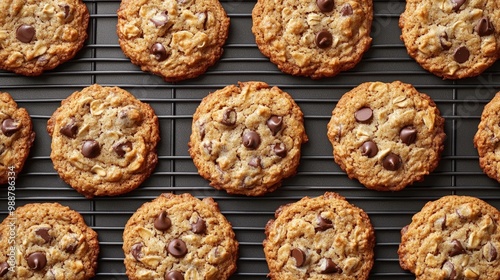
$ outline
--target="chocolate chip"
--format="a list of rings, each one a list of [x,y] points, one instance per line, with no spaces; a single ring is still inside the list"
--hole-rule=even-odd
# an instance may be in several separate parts
[[[82,148],[81,152],[85,157],[90,158],[94,158],[98,156],[99,156],[101,148],[98,142],[94,140],[85,140],[82,146]]]
[[[60,4],[62,5],[58,5],[63,9],[64,13],[64,18],[66,22],[67,22],[71,21],[74,17],[73,18],[73,13],[71,13],[71,7],[67,4]]]
[[[253,167],[257,167],[256,168],[261,166],[261,159],[258,157],[255,157],[251,158],[248,164],[249,165]]]
[[[173,239],[173,240],[169,242],[167,249],[170,254],[177,258],[180,258],[186,255],[187,253],[187,248],[185,242],[179,239]]]
[[[199,216],[196,222],[196,223],[191,224],[191,230],[195,233],[200,234],[204,234],[206,231],[206,222],[201,218]]]
[[[450,253],[449,251],[449,256],[451,257],[462,254],[466,253],[465,249],[463,247],[460,241],[456,239],[453,239],[450,243],[452,247]]]
[[[243,135],[243,144],[246,148],[254,150],[257,149],[261,142],[261,141],[260,137],[258,133],[254,131],[246,131]]]
[[[446,227],[446,219],[447,221],[446,214],[445,216],[440,218],[436,220],[436,223],[443,231]]]
[[[445,276],[447,280],[456,280],[457,278],[457,274],[454,267],[453,263],[449,262],[451,261],[446,261],[442,266],[442,270],[446,273]]]
[[[163,12],[155,16],[153,16],[150,20],[155,26],[156,27],[161,27],[165,25],[168,21],[169,20],[167,12]]]
[[[461,46],[455,50],[454,56],[454,60],[459,63],[463,63],[467,61],[469,59],[470,53],[466,46]]]
[[[342,272],[342,269],[334,262],[329,258],[324,258],[320,260],[320,273],[324,274],[328,274]]]
[[[393,171],[394,171],[398,170],[401,166],[401,158],[397,155],[391,152],[383,159],[383,167],[388,170]]]
[[[457,12],[460,8],[466,1],[467,0],[452,0],[453,8],[452,6],[453,11]]]
[[[167,215],[166,211],[162,211],[157,217],[154,222],[154,227],[159,230],[161,231],[165,231],[169,229],[171,226],[171,221],[169,217]]]
[[[284,143],[278,143],[274,145],[273,150],[275,154],[279,157],[283,158],[286,157],[287,153],[286,147],[285,147]]]
[[[326,218],[321,217],[321,215],[318,215],[317,218],[317,222],[318,224],[316,228],[314,229],[317,231],[324,231],[328,229],[333,228],[333,224],[331,220]]]
[[[272,115],[267,121],[266,123],[268,127],[271,131],[273,136],[274,136],[282,129],[283,121],[283,117],[275,115]]]
[[[143,257],[142,249],[143,247],[143,243],[136,243],[132,245],[131,249],[131,253],[134,258],[138,261]]]
[[[33,26],[27,24],[23,24],[17,28],[16,33],[16,38],[20,41],[24,43],[28,43],[32,41],[35,36],[36,31],[35,30]]]
[[[316,3],[318,7],[320,10],[321,11],[327,13],[325,12],[329,12],[333,11],[334,7],[334,1],[332,0],[316,0]]]
[[[375,142],[371,141],[367,141],[363,143],[361,147],[361,154],[370,158],[374,157],[378,152],[378,148]]]
[[[33,252],[35,253],[31,253],[27,258],[27,262],[29,267],[34,270],[38,271],[41,270],[45,267],[47,263],[47,259],[46,258],[45,253],[41,252]]]
[[[342,7],[340,12],[342,16],[349,16],[353,14],[353,10],[351,5],[347,3],[348,4],[346,4]]]
[[[417,137],[417,130],[413,127],[409,126],[405,126],[400,132],[400,137],[403,143],[409,145],[415,142]]]
[[[496,260],[498,255],[497,250],[491,242],[489,242],[484,246],[483,251],[483,255],[484,257],[488,262],[492,262]]]
[[[439,36],[440,44],[443,50],[449,50],[451,48],[452,44],[449,40],[448,34],[446,32],[442,32]]]
[[[76,243],[70,244],[64,249],[66,251],[64,252],[70,253],[74,253],[78,247],[78,241],[74,242]]]
[[[118,156],[118,157],[123,158],[127,152],[131,151],[132,149],[132,143],[129,141],[125,141],[127,142],[121,142],[115,143],[112,147],[115,152]]]
[[[168,271],[165,276],[165,280],[184,280],[184,277],[181,272],[177,271]]]
[[[494,28],[492,24],[487,17],[482,17],[477,24],[474,29],[478,34],[480,36],[486,36],[490,35],[494,33]]]
[[[364,107],[355,112],[355,119],[359,122],[363,122],[361,123],[367,122],[371,120],[373,116],[373,111],[368,107]]]
[[[227,126],[232,126],[236,123],[237,119],[237,115],[236,111],[232,108],[227,108],[224,112],[223,114],[221,123]]]
[[[0,277],[5,276],[9,271],[9,264],[7,262],[3,262],[1,263],[0,264]]]
[[[40,228],[36,230],[35,231],[36,235],[40,236],[45,242],[45,243],[49,243],[52,239],[52,237],[49,233],[50,228],[47,228],[43,227],[45,228]]]
[[[1,130],[5,136],[11,136],[21,128],[21,123],[17,122],[9,117],[2,122]]]
[[[168,56],[165,47],[160,43],[154,43],[150,49],[150,53],[154,55],[156,60],[161,61],[162,61],[166,60]]]
[[[306,258],[306,256],[304,252],[301,249],[295,248],[291,250],[291,256],[295,259],[296,263],[296,266],[299,267],[303,266],[305,262]]]
[[[69,122],[60,129],[60,133],[67,137],[75,139],[74,138],[76,137],[78,130],[78,126],[77,126],[75,118],[71,118]]]
[[[316,45],[320,48],[327,48],[331,46],[333,42],[333,37],[331,33],[329,31],[325,30],[322,30],[318,33],[317,34],[315,40]]]

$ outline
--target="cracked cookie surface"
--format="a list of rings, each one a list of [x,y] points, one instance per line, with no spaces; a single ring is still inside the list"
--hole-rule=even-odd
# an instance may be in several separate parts
[[[173,82],[193,78],[203,74],[208,68],[216,63],[223,53],[223,46],[227,38],[230,21],[218,0],[184,0],[180,1],[174,0],[123,0],[117,13],[118,13],[117,31],[120,45],[126,56],[130,58],[132,63],[140,66],[143,71],[148,71],[163,77],[167,81]]]
[[[7,183],[16,177],[22,169],[31,149],[35,136],[31,119],[29,114],[26,109],[18,107],[17,103],[8,93],[0,92],[0,184]]]
[[[496,0],[406,0],[406,10],[400,16],[399,25],[402,30],[401,38],[404,42],[410,56],[414,58],[423,68],[438,76],[448,79],[460,79],[479,75],[496,61],[500,55],[500,3]]]
[[[165,193],[153,200],[142,205],[127,222],[123,235],[123,249],[125,256],[124,262],[127,272],[127,276],[131,279],[192,279],[225,280],[236,270],[236,261],[238,257],[238,245],[231,225],[221,213],[217,203],[210,197],[200,200],[187,193],[178,195]]]
[[[498,92],[484,108],[481,116],[481,120],[478,126],[478,129],[474,137],[474,144],[478,151],[480,165],[484,172],[490,177],[500,182],[500,140],[499,142],[500,134],[500,92]]]
[[[420,181],[437,167],[443,149],[446,136],[444,132],[444,120],[434,102],[428,95],[419,92],[411,85],[396,81],[392,83],[368,82],[360,85],[343,95],[332,112],[332,117],[327,126],[329,139],[333,147],[334,160],[347,174],[351,178],[355,178],[368,188],[381,191],[397,191],[416,181]]]
[[[266,56],[282,71],[289,74],[301,76],[308,76],[314,79],[334,76],[341,72],[353,68],[361,59],[363,54],[369,49],[372,39],[370,35],[373,16],[373,5],[371,0],[297,0],[271,1],[259,0],[252,11],[252,18],[253,22],[252,31],[259,49]]]
[[[375,234],[368,215],[361,209],[351,204],[339,194],[327,191],[324,195],[313,198],[305,197],[298,201],[280,207],[275,214],[275,219],[268,222],[265,229],[266,238],[263,243],[266,259],[270,272],[268,276],[273,280],[284,279],[350,279],[355,280],[368,279],[374,260]]]
[[[500,279],[500,261],[498,253],[500,253],[500,212],[494,207],[476,197],[450,195],[427,203],[419,212],[414,215],[410,224],[402,229],[401,241],[398,252],[401,267],[414,273],[417,280],[454,279]]]
[[[282,179],[295,175],[300,159],[301,145],[308,140],[303,123],[303,113],[290,95],[275,87],[271,87],[265,83],[252,81],[229,86],[211,93],[203,99],[193,116],[192,129],[189,145],[189,152],[201,176],[210,181],[211,185],[217,189],[224,189],[229,193],[256,196],[273,191],[280,186]]]
[[[80,213],[58,203],[32,203],[17,208],[13,214],[6,217],[0,225],[0,274],[0,279],[42,279],[46,280],[59,279],[68,279],[83,280],[90,279],[95,276],[99,251],[99,246],[97,233],[92,228],[88,227]]]
[[[0,68],[11,71],[21,75],[34,76],[41,75],[43,71],[52,69],[74,57],[82,47],[87,37],[87,30],[89,19],[89,12],[85,4],[79,0],[65,0],[61,1],[51,0],[36,1],[32,0],[10,0],[0,2]]]
[[[158,160],[156,148],[160,139],[158,119],[152,107],[135,98],[132,94],[118,87],[105,87],[95,84],[74,93],[64,100],[48,121],[47,129],[52,138],[51,149],[51,159],[61,178],[79,192],[88,197],[108,195],[117,195],[128,192],[136,188],[153,172]]]

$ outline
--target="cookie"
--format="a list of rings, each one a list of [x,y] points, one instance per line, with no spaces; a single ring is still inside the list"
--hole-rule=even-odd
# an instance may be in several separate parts
[[[28,156],[35,138],[35,134],[30,116],[26,109],[18,107],[17,103],[13,99],[8,93],[0,92],[0,144],[0,184],[12,183],[21,171]]]
[[[500,92],[498,92],[492,100],[487,104],[485,106],[481,116],[481,120],[478,126],[478,129],[474,137],[474,145],[477,149],[479,156],[479,163],[484,172],[490,177],[500,182],[500,148],[499,144],[500,132]]]
[[[460,79],[479,75],[496,61],[500,55],[500,3],[496,0],[447,0],[443,1],[427,0],[406,0],[406,10],[400,16],[399,25],[402,30],[401,38],[404,42],[409,55],[414,59],[426,70],[445,79]]]
[[[401,241],[398,252],[401,267],[414,273],[417,280],[433,279],[500,279],[500,260],[497,255],[500,250],[500,212],[494,207],[475,197],[450,195],[427,203],[419,212],[414,215],[410,224],[401,230]]]
[[[33,203],[17,208],[7,216],[0,225],[0,274],[0,279],[72,279],[79,280],[90,279],[95,276],[99,251],[98,234],[91,228],[87,226],[82,216],[77,212],[58,203]]]
[[[357,280],[368,279],[374,260],[375,234],[368,215],[361,209],[351,204],[339,194],[327,191],[324,195],[313,198],[305,197],[297,202],[282,206],[275,212],[275,219],[269,221],[265,228],[266,238],[263,242],[265,256],[270,271],[268,276],[273,280],[284,279],[348,279]]]
[[[189,152],[200,175],[210,181],[210,185],[217,189],[222,189],[232,194],[242,194],[250,196],[258,196],[273,191],[280,186],[282,180],[295,174],[299,163],[302,144],[308,140],[303,123],[303,114],[299,107],[288,93],[284,92],[277,87],[271,87],[263,82],[250,81],[227,86],[208,95],[202,100],[193,116],[192,129],[189,144]]]
[[[137,188],[153,172],[158,160],[156,148],[160,139],[158,119],[152,107],[135,98],[132,94],[118,87],[105,87],[95,84],[72,94],[64,100],[48,121],[47,129],[52,139],[50,156],[54,165],[61,178],[79,192],[87,197],[122,194]]]
[[[194,279],[223,280],[228,278],[236,269],[236,261],[238,257],[238,245],[231,225],[221,213],[217,203],[210,197],[200,200],[187,193],[178,195],[165,193],[153,200],[142,205],[127,222],[123,235],[123,249],[125,256],[124,262],[128,279]]]
[[[83,46],[87,36],[87,29],[90,15],[86,5],[80,0],[42,0],[38,1],[0,1],[0,69],[8,70],[22,75],[31,76],[41,75],[43,71],[52,69],[74,57]]]
[[[364,83],[344,94],[332,112],[332,116],[327,126],[329,139],[333,147],[334,160],[347,174],[350,178],[354,178],[368,188],[380,191],[398,191],[417,181],[422,181],[424,177],[435,169],[438,165],[444,145],[445,136],[444,129],[444,120],[434,102],[428,95],[419,92],[411,85],[396,81],[391,83],[373,82]]]
[[[151,72],[162,77],[167,81],[174,82],[196,77],[206,72],[208,68],[216,63],[222,55],[224,45],[228,35],[230,21],[218,0],[147,0],[143,1],[131,0],[123,0],[120,5],[118,12],[117,31],[121,48],[126,56],[130,58],[132,63],[140,66],[143,71]]]
[[[370,47],[372,40],[370,36],[373,13],[373,4],[371,0],[298,0],[272,1],[258,0],[252,12],[252,30],[259,50],[273,62],[282,71],[291,75],[306,76],[316,79],[335,76],[342,71],[349,70],[358,64],[364,54]]]

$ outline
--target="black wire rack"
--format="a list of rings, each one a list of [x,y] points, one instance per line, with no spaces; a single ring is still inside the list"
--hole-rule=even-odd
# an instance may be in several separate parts
[[[376,231],[375,263],[369,279],[414,279],[413,275],[399,268],[397,250],[400,240],[400,229],[411,221],[411,217],[427,202],[448,194],[471,195],[480,198],[500,209],[500,191],[498,182],[488,178],[479,167],[477,154],[472,142],[483,107],[500,89],[500,64],[496,64],[479,77],[455,81],[443,80],[428,73],[409,57],[400,38],[399,17],[406,3],[402,0],[374,1],[375,14],[372,29],[373,45],[354,69],[332,78],[317,80],[283,74],[259,52],[251,32],[251,12],[256,0],[221,1],[231,20],[230,32],[222,59],[206,73],[198,78],[173,84],[164,82],[161,78],[142,71],[124,56],[119,46],[116,31],[118,0],[85,0],[91,14],[88,40],[76,58],[38,77],[24,77],[0,70],[0,91],[9,92],[19,104],[30,112],[37,137],[26,165],[16,182],[16,206],[36,202],[59,202],[80,212],[92,228],[98,232],[101,248],[96,279],[126,279],[122,248],[122,233],[126,222],[139,206],[165,192],[181,193],[188,192],[199,198],[211,196],[218,202],[222,212],[232,224],[240,244],[238,270],[230,279],[265,279],[268,271],[262,247],[265,225],[280,205],[296,201],[305,196],[315,197],[329,191],[337,192],[368,213]],[[302,158],[297,175],[284,181],[283,186],[273,193],[260,197],[233,196],[213,189],[198,174],[188,154],[187,145],[191,131],[192,115],[202,98],[210,92],[231,84],[251,80],[263,81],[278,86],[292,95],[304,113],[306,130],[310,140],[303,148]],[[446,146],[439,167],[423,181],[393,193],[371,191],[347,177],[333,161],[332,148],[326,136],[326,127],[336,103],[343,94],[363,82],[372,81],[391,82],[396,80],[412,84],[420,91],[429,94],[435,101],[446,120],[445,127],[447,135]],[[50,157],[50,138],[46,131],[47,120],[65,97],[93,83],[109,86],[120,86],[151,105],[159,116],[162,141],[159,146],[159,163],[154,173],[137,190],[121,196],[86,199],[62,181],[54,170]],[[7,215],[7,190],[0,191],[0,219]]]

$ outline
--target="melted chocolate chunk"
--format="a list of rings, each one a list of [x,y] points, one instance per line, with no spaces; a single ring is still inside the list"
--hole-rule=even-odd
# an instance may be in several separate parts
[[[453,5],[453,8],[452,6],[453,11],[457,12],[460,8],[466,1],[467,0],[451,0]]]
[[[232,108],[229,108],[225,110],[223,114],[221,123],[227,126],[232,126],[236,123],[237,119],[237,115],[236,111]]]
[[[154,222],[154,227],[159,230],[161,231],[165,231],[169,229],[171,226],[171,221],[169,217],[167,215],[166,211],[162,211],[157,217]]]
[[[337,273],[342,272],[342,270],[332,259],[328,258],[324,258],[320,260],[320,273],[325,274]]]
[[[306,256],[304,252],[301,249],[295,248],[291,250],[291,256],[295,259],[296,263],[296,266],[299,267],[303,266],[305,262],[306,258]]]
[[[367,122],[371,120],[373,116],[373,112],[371,108],[368,107],[364,107],[356,111],[354,116],[357,121],[363,123]]]
[[[163,12],[158,15],[151,18],[150,20],[155,26],[156,27],[161,27],[165,25],[168,21],[169,20],[167,12]]]
[[[375,142],[371,141],[367,141],[363,143],[361,147],[361,154],[370,158],[374,157],[378,152],[378,148]]]
[[[483,250],[483,255],[484,257],[488,262],[492,262],[496,260],[498,256],[497,250],[491,242],[488,242],[485,246]]]
[[[11,136],[21,128],[21,123],[17,122],[14,120],[10,118],[8,118],[3,121],[1,126],[1,130],[5,136]]]
[[[77,126],[75,118],[71,118],[69,122],[60,129],[60,133],[65,136],[71,138],[75,139],[78,131],[78,126]]]
[[[253,150],[257,149],[261,142],[261,141],[260,137],[258,133],[254,131],[248,131],[243,134],[243,145],[247,148]]]
[[[35,231],[36,235],[40,236],[45,242],[46,243],[50,243],[51,239],[52,241],[52,237],[49,233],[50,228],[47,228],[43,227],[45,228],[40,228]]]
[[[444,270],[446,274],[445,279],[450,280],[456,280],[457,278],[457,274],[455,269],[453,263],[449,262],[451,261],[447,261],[443,264],[442,268],[443,272]]]
[[[449,50],[451,48],[452,44],[449,40],[448,34],[446,32],[442,32],[439,36],[439,38],[440,44],[443,50]]]
[[[179,239],[174,239],[168,244],[167,249],[167,251],[172,255],[177,258],[180,258],[186,255],[187,253],[187,247],[184,241],[183,241]]]
[[[315,40],[316,45],[320,48],[327,48],[331,46],[333,42],[333,37],[331,33],[329,31],[325,30],[322,30],[318,33],[317,34]]]
[[[0,277],[4,276],[5,275],[9,272],[9,264],[7,262],[4,262],[0,263]]]
[[[278,143],[274,145],[273,150],[275,154],[279,157],[283,158],[286,157],[287,153],[287,151],[285,145],[282,143]]]
[[[143,257],[142,249],[143,247],[143,243],[136,243],[132,245],[131,249],[131,253],[134,258],[138,261]]]
[[[65,252],[70,253],[74,253],[78,247],[78,245],[79,245],[77,240],[75,240],[76,242],[72,244],[69,244],[65,249],[64,248]]]
[[[167,52],[164,46],[160,43],[154,43],[150,49],[150,53],[154,55],[156,60],[161,61],[163,61],[167,59],[168,57]]]
[[[60,4],[62,5],[58,5],[63,9],[64,13],[64,18],[66,22],[67,22],[71,21],[74,17],[73,18],[73,13],[71,13],[71,7],[67,4]]]
[[[333,228],[333,224],[331,220],[324,218],[319,215],[317,217],[317,222],[318,224],[316,228],[314,229],[317,231],[322,231],[329,230],[327,229]]]
[[[349,16],[353,14],[353,10],[351,5],[347,3],[342,7],[340,12],[342,16]]]
[[[266,123],[268,127],[271,131],[273,136],[274,136],[282,129],[283,121],[283,117],[274,115],[272,115],[267,121]]]
[[[456,239],[453,239],[451,242],[452,247],[450,253],[449,251],[449,256],[451,257],[462,254],[466,253],[465,249],[463,247],[460,241]]]
[[[398,170],[401,166],[401,158],[397,155],[391,152],[383,159],[383,167],[388,170],[393,171],[394,171]]]
[[[184,277],[181,272],[177,271],[168,271],[165,276],[165,280],[184,280]]]
[[[251,167],[256,167],[256,168],[261,166],[261,159],[258,157],[254,157],[249,161],[248,165],[253,166]]]
[[[400,132],[400,137],[403,143],[409,145],[415,142],[417,137],[417,130],[413,127],[409,126],[405,126]]]
[[[486,36],[490,35],[494,33],[494,29],[493,25],[489,20],[487,17],[482,17],[477,24],[474,29],[478,34],[480,36]]]
[[[316,3],[318,7],[320,10],[321,11],[327,13],[325,12],[329,12],[333,11],[334,7],[334,1],[332,0],[316,0]]]
[[[85,157],[90,158],[94,158],[100,155],[100,150],[101,150],[100,146],[98,142],[94,140],[85,140],[82,146],[82,148],[81,152]]]
[[[27,258],[27,262],[29,267],[34,270],[37,271],[41,270],[46,266],[47,262],[47,260],[45,254],[42,252],[33,252],[35,253],[31,253]]]
[[[23,24],[17,28],[16,33],[16,38],[20,41],[24,43],[28,43],[32,41],[35,36],[35,34],[36,32],[34,27],[30,25],[26,24]]]
[[[454,56],[454,60],[459,63],[463,63],[465,62],[469,59],[470,53],[466,46],[460,46],[460,47],[456,49],[453,55]]]
[[[123,158],[127,152],[132,150],[132,143],[129,141],[127,141],[123,143],[117,143],[112,146],[113,149],[118,156],[118,157]]]
[[[191,224],[191,230],[195,233],[199,234],[203,234],[205,233],[207,228],[206,227],[206,222],[201,218],[199,216],[196,222],[196,223]]]

